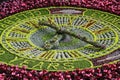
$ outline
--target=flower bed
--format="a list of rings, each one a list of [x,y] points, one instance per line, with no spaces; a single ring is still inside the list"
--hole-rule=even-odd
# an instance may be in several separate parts
[[[9,0],[0,4],[0,19],[15,13],[20,12],[22,11],[31,9],[41,7],[56,6],[65,6],[63,5],[69,6],[84,7],[98,9],[106,11],[117,14],[119,15],[120,13],[120,1],[118,0],[101,0],[103,1],[99,0]]]
[[[19,68],[16,66],[9,66],[5,64],[0,64],[0,80],[5,80],[3,79],[8,80],[120,80],[120,63],[116,63],[118,64],[104,64],[101,68],[89,69],[81,70],[77,69],[73,71],[69,71],[63,72],[60,71],[56,72],[49,72],[45,70],[41,71],[31,70],[27,70],[25,66],[21,67],[23,68]]]
[[[0,64],[0,80],[30,80],[28,79],[35,80],[56,80],[54,79],[59,80],[99,80],[97,79],[101,80],[106,79],[108,80],[110,79],[116,80],[120,80],[120,63],[116,63],[118,64],[106,64],[101,67],[102,68],[89,69],[81,70],[77,69],[73,71],[69,71],[63,72],[60,71],[56,72],[49,72],[45,70],[41,71],[29,70],[28,71],[24,65],[22,68],[18,68],[17,66],[9,66],[5,64]],[[16,13],[27,10],[35,8],[45,7],[54,6],[69,6],[84,7],[98,9],[106,11],[120,15],[120,1],[118,0],[99,0],[65,0],[59,1],[61,0],[9,0],[0,4],[0,19],[4,18],[15,13]]]

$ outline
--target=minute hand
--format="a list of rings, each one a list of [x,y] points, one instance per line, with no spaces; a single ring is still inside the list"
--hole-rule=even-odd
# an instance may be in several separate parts
[[[76,34],[69,31],[55,26],[56,25],[49,24],[45,22],[39,21],[39,25],[42,25],[47,26],[56,30],[58,34],[67,34],[76,38],[80,39],[80,40],[92,45],[96,47],[101,49],[105,49],[105,46],[92,41],[88,41],[87,38]]]

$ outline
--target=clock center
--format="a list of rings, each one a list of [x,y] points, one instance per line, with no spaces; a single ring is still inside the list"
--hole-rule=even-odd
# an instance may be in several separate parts
[[[83,41],[81,41],[81,40],[67,34],[56,34],[56,30],[53,29],[49,27],[45,28],[44,28],[36,30],[35,32],[31,34],[30,39],[31,42],[37,47],[41,48],[50,47],[50,50],[71,50],[83,47],[84,47],[89,43],[87,43]],[[93,35],[91,34],[92,33],[86,30],[81,27],[77,28],[69,27],[67,27],[69,31],[70,31],[78,35],[84,36],[85,37],[89,40],[94,41]],[[56,41],[53,43],[51,42]]]

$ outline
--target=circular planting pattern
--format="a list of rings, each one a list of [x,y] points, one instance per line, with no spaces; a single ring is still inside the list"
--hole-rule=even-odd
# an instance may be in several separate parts
[[[83,8],[67,7],[49,7],[47,8],[40,8],[26,11],[18,13],[0,20],[0,31],[1,39],[0,37],[1,42],[0,49],[0,62],[3,62],[10,65],[16,65],[21,66],[25,65],[29,68],[27,69],[41,70],[46,69],[44,70],[53,71],[61,71],[70,70],[68,71],[74,70],[77,68],[83,69],[88,68],[94,68],[106,63],[114,63],[119,61],[120,57],[119,51],[120,45],[120,17],[109,13],[96,10]],[[101,47],[102,44],[102,49]]]

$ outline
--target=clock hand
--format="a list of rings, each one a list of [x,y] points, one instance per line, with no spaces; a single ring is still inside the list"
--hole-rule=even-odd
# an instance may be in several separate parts
[[[39,25],[42,25],[47,26],[51,28],[55,29],[58,34],[67,34],[74,37],[79,39],[94,46],[101,49],[105,49],[106,47],[105,46],[100,44],[96,42],[90,41],[88,41],[86,37],[83,37],[79,35],[76,35],[76,34],[62,28],[57,27],[54,25],[46,23],[48,22],[39,21]]]
[[[60,30],[56,32],[59,34],[64,34],[64,33],[74,37],[79,39],[94,46],[98,48],[105,49],[105,46],[97,43],[98,42],[88,41],[86,37],[83,37],[79,35],[75,35],[77,34],[71,32],[64,29],[65,30],[60,29]]]

